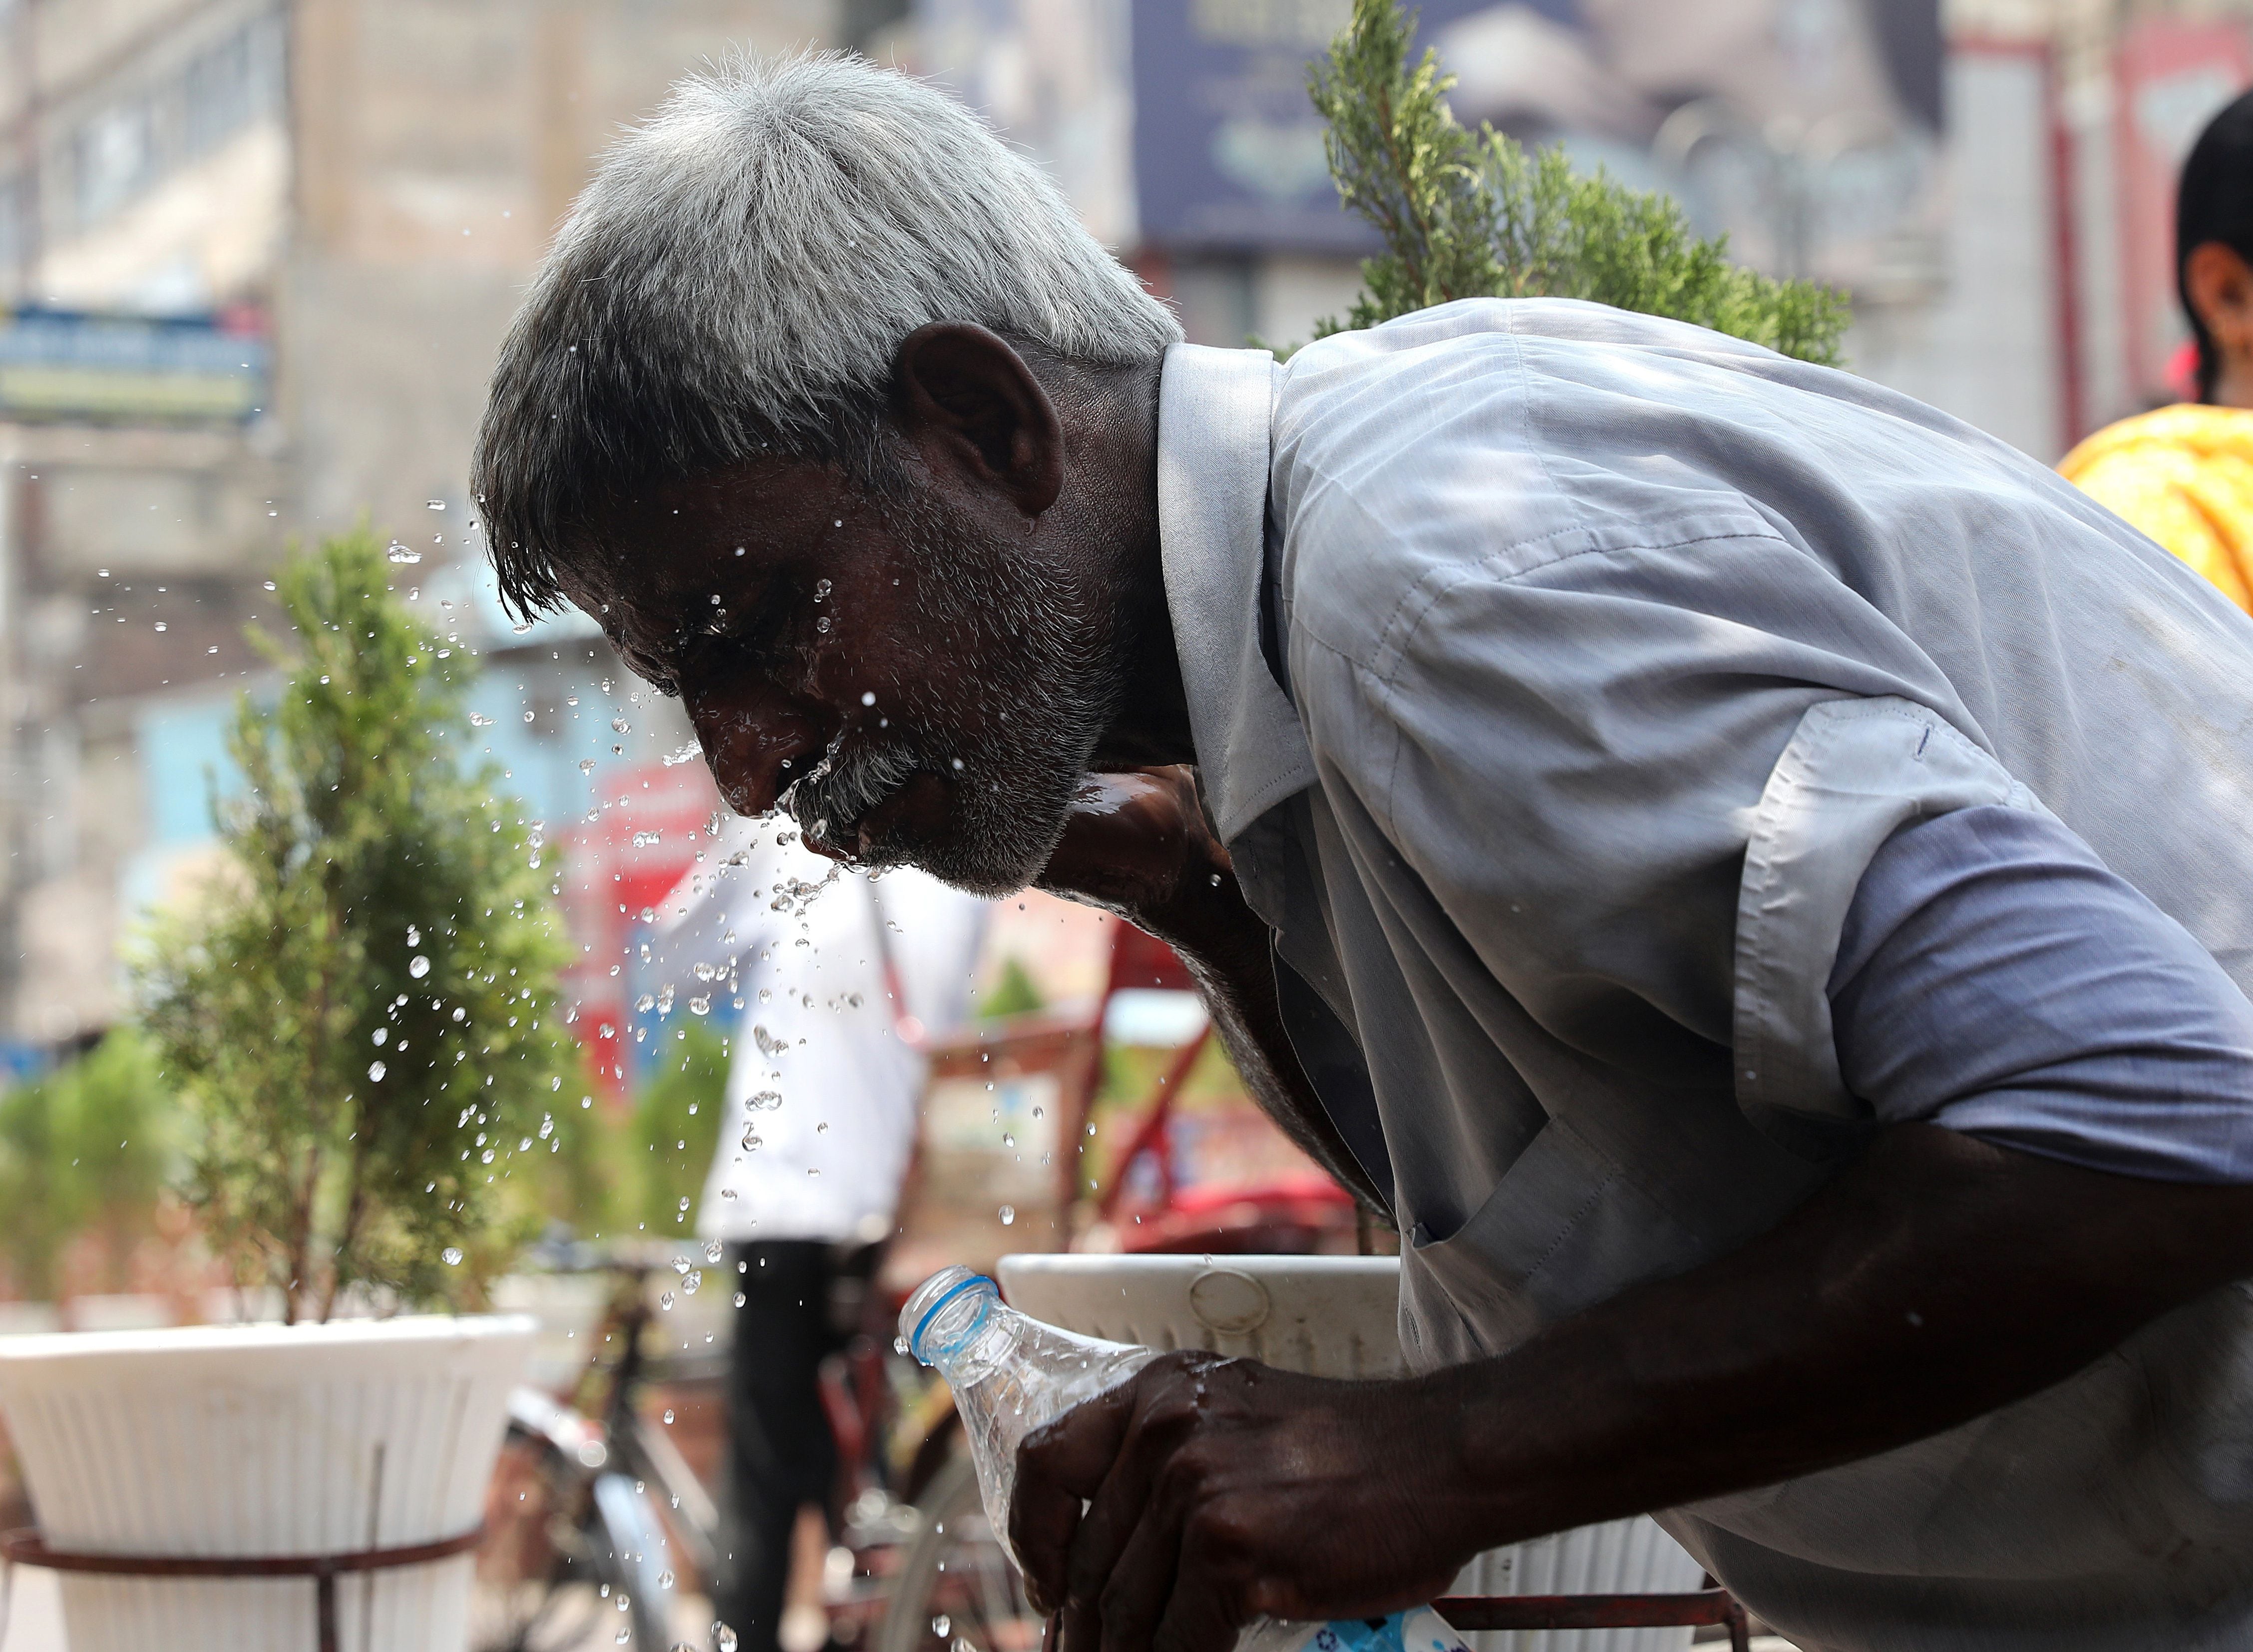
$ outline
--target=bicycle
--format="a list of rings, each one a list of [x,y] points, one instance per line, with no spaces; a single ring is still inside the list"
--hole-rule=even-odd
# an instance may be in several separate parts
[[[548,1242],[534,1253],[547,1272],[610,1274],[615,1281],[590,1339],[590,1357],[568,1403],[533,1387],[520,1387],[510,1397],[507,1437],[491,1502],[491,1537],[480,1557],[481,1599],[489,1619],[472,1628],[477,1652],[564,1652],[589,1642],[600,1622],[620,1620],[616,1642],[653,1652],[676,1645],[670,1620],[680,1569],[708,1578],[720,1517],[714,1500],[669,1438],[639,1407],[640,1397],[652,1381],[717,1380],[715,1359],[651,1358],[645,1346],[653,1315],[647,1294],[651,1276],[675,1272],[680,1258],[670,1244],[605,1250],[581,1244]]]
[[[547,1273],[610,1273],[617,1280],[589,1338],[589,1362],[566,1399],[526,1386],[511,1396],[508,1437],[491,1502],[492,1531],[480,1562],[487,1619],[472,1635],[476,1652],[575,1652],[615,1621],[610,1640],[646,1652],[677,1647],[672,1618],[685,1585],[711,1582],[721,1537],[716,1501],[641,1401],[653,1384],[719,1380],[725,1356],[651,1356],[651,1278],[714,1270],[717,1261],[666,1243],[627,1248],[548,1241],[530,1258]],[[903,1557],[936,1517],[913,1500],[944,1468],[954,1418],[915,1363],[891,1350],[869,1328],[822,1366],[823,1407],[839,1445],[840,1472],[831,1509],[836,1535],[822,1581],[833,1640],[841,1645],[877,1645]],[[875,1301],[871,1314],[896,1312],[897,1304]]]

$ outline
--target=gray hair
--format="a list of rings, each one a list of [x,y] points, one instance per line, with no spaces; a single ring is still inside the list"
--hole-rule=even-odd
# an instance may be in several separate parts
[[[881,427],[897,345],[921,324],[972,322],[1064,364],[1106,370],[1150,363],[1182,336],[1176,320],[1084,229],[1056,185],[964,108],[929,85],[841,53],[743,59],[679,82],[654,118],[620,138],[573,207],[503,343],[477,444],[471,485],[506,596],[523,614],[561,604],[556,560],[587,548],[591,512],[648,479],[718,469],[764,453],[837,462],[864,484],[881,473]]]

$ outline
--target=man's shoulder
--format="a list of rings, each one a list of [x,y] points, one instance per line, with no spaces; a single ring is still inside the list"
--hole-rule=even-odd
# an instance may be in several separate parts
[[[1805,393],[1764,386],[1763,374],[1802,366],[1755,346],[1677,322],[1566,300],[1474,300],[1448,304],[1357,333],[1335,335],[1298,352],[1276,376],[1270,502],[1283,542],[1283,589],[1294,614],[1331,647],[1354,652],[1412,590],[1471,568],[1505,579],[1566,556],[1621,546],[1774,532],[1732,466],[1711,463],[1698,432],[1718,401],[1782,428],[1793,416],[1781,407],[1754,414],[1775,397]]]

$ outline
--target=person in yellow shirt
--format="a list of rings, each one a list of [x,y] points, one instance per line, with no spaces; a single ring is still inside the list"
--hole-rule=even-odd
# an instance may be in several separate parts
[[[2196,342],[2198,401],[2166,407],[2110,425],[2080,443],[2058,467],[2064,476],[2194,568],[2246,610],[2253,613],[2253,92],[2227,106],[2203,131],[2182,170],[2177,207],[2178,289]]]

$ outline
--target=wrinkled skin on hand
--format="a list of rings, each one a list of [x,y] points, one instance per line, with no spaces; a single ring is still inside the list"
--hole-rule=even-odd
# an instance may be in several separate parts
[[[1036,1606],[1057,1614],[1050,1638],[1058,1652],[1225,1652],[1255,1617],[1315,1621],[1403,1610],[1441,1595],[1472,1552],[1445,1530],[1427,1476],[1435,1432],[1403,1384],[1385,1384],[1385,1405],[1372,1405],[1378,1385],[1315,1378],[1198,1352],[1163,1356],[1118,1388],[1081,1405],[1028,1438],[1020,1447],[1009,1530]]]

